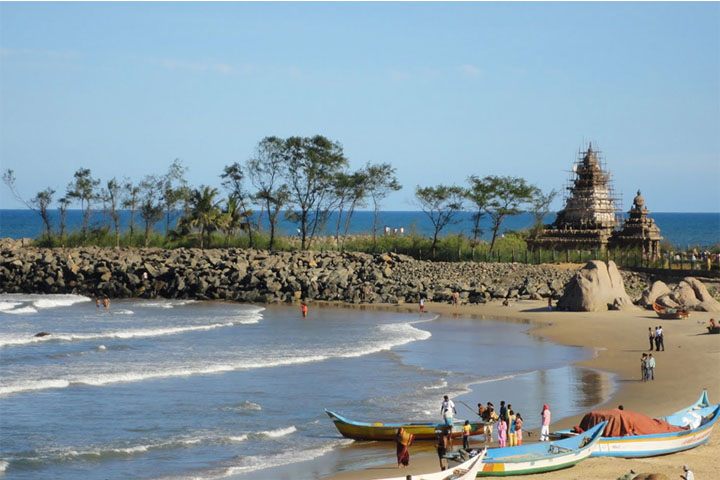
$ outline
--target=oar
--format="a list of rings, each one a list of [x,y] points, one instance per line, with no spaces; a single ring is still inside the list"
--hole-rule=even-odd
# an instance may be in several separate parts
[[[465,402],[458,400],[458,403],[460,403],[470,410],[472,413],[477,415],[477,411],[465,403]]]

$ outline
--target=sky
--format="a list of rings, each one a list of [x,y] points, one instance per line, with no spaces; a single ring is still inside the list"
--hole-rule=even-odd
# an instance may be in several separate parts
[[[404,188],[384,201],[385,210],[417,210],[413,198],[415,185],[465,184],[468,175],[518,175],[543,189],[563,190],[578,151],[590,142],[602,152],[625,211],[640,188],[651,212],[720,212],[720,3],[697,3],[55,3],[0,3],[0,168],[15,170],[19,190],[26,198],[49,186],[63,193],[75,170],[84,167],[103,180],[163,173],[175,158],[186,164],[190,183],[219,186],[223,166],[250,158],[262,137],[322,134],[341,143],[353,169],[370,163],[391,162]],[[0,185],[0,208],[22,208],[5,187]],[[552,208],[563,207],[559,198]]]

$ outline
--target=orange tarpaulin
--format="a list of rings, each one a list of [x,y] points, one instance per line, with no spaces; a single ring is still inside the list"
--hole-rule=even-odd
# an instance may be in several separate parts
[[[617,437],[633,435],[642,435],[681,431],[686,428],[674,426],[664,421],[652,418],[642,414],[625,410],[613,409],[611,410],[604,410],[594,411],[585,415],[581,421],[579,426],[573,427],[576,432],[581,433],[604,421],[608,421],[603,433],[602,437]]]

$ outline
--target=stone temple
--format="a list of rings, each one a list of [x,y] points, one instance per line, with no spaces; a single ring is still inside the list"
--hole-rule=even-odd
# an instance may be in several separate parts
[[[659,251],[660,230],[652,219],[647,216],[648,212],[644,205],[644,199],[638,193],[633,206],[629,213],[630,217],[619,230],[619,212],[610,174],[604,167],[596,152],[589,143],[588,150],[579,153],[578,159],[574,164],[564,208],[558,212],[555,222],[550,225],[546,225],[532,238],[528,239],[529,249],[578,250],[605,250],[609,247],[630,248],[640,247],[646,257],[657,258]]]

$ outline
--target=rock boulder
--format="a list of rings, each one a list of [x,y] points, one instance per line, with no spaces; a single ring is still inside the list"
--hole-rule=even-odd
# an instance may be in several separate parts
[[[625,290],[623,280],[614,262],[610,261],[606,263],[596,260],[588,263],[565,285],[563,294],[558,302],[558,308],[562,310],[581,311],[605,311],[609,309],[635,309],[634,305]]]

